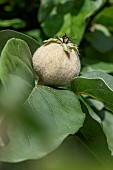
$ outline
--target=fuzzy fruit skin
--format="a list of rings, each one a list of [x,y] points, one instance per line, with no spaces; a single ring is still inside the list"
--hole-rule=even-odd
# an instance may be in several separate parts
[[[69,85],[73,78],[79,75],[81,66],[80,64],[80,60],[78,54],[72,49],[71,53],[69,54],[66,53],[61,45],[62,44],[55,43],[51,43],[47,45],[42,45],[41,47],[37,49],[33,56],[33,63],[34,69],[38,75],[40,79],[44,82],[45,85],[56,86],[62,86]]]

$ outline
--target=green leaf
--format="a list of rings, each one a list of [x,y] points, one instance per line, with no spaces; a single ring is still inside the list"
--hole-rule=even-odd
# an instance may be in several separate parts
[[[85,114],[86,112],[86,116],[87,115],[85,120],[84,125],[79,131],[78,134],[77,134],[82,143],[86,144],[85,145],[96,159],[103,165],[107,167],[109,164],[111,160],[111,156],[110,152],[108,148],[106,137],[103,131],[101,125],[101,121],[99,120],[98,122],[97,118],[95,121],[94,115],[96,115],[86,102],[85,101],[84,99],[80,98],[81,102],[82,109]],[[93,115],[92,113],[93,112]]]
[[[101,24],[105,26],[111,31],[113,31],[113,6],[111,6],[104,8],[95,18],[95,22],[99,24]]]
[[[14,29],[23,28],[27,25],[26,24],[25,21],[19,18],[13,18],[15,19],[7,20],[0,20],[0,27],[13,27]]]
[[[30,49],[32,54],[34,53],[39,46],[39,43],[37,41],[30,37],[22,33],[16,31],[10,30],[4,30],[0,31],[0,54],[2,50],[8,40],[12,38],[18,38],[24,40],[28,45]]]
[[[99,71],[97,72],[93,72],[85,74],[80,77],[75,78],[72,83],[71,87],[73,91],[79,94],[85,94],[94,98],[104,103],[105,107],[112,111],[113,111],[113,102],[112,104],[113,98],[113,78],[112,76],[105,73],[99,72]]]
[[[79,44],[83,36],[86,25],[86,18],[87,18],[91,15],[101,6],[102,2],[102,0],[95,0],[97,1],[90,0],[74,1],[76,0],[68,1],[69,0],[61,2],[56,5],[54,5],[56,1],[55,0],[51,2],[49,1],[43,2],[40,8],[41,8],[39,11],[39,18],[42,23],[41,24],[42,28],[47,37],[53,36],[52,37],[56,34],[57,34],[60,36],[61,36],[65,33],[76,37],[76,41],[78,45]],[[49,2],[51,3],[49,7]],[[45,15],[46,17],[44,17]],[[45,18],[45,20],[43,19]],[[55,20],[55,24],[54,22]]]
[[[81,72],[82,74],[85,73],[95,71],[101,71],[107,73],[113,73],[113,64],[111,63],[105,62],[99,61],[101,62],[98,62],[94,64],[90,64],[86,66],[84,66]]]
[[[102,2],[103,1],[99,0],[94,1],[92,0],[88,1],[90,0],[85,0],[83,4],[82,5],[81,9],[80,9],[78,14],[76,15],[72,15],[69,13],[67,13],[64,17],[64,21],[63,25],[60,30],[58,34],[59,35],[60,35],[66,32],[66,33],[70,35],[74,35],[76,38],[76,42],[78,46],[83,36],[85,30],[86,24],[86,19],[90,16],[101,6]]]
[[[2,4],[6,2],[6,0],[0,0],[0,4]]]
[[[42,21],[46,20],[47,17],[51,11],[54,6],[54,0],[50,1],[51,0],[45,0],[47,1],[42,1],[42,4],[41,2],[38,14],[38,19],[40,22],[44,22]]]
[[[4,139],[6,139],[5,132],[5,127],[3,127],[3,123],[5,115],[2,113],[1,114],[2,110],[1,112],[2,109],[0,109],[0,147],[4,147],[5,145],[6,140]]]
[[[73,92],[66,90],[57,90],[49,87],[43,86],[38,86],[33,89],[33,90],[29,97],[25,103],[23,107],[27,109],[27,112],[23,113],[22,112],[22,116],[20,116],[21,114],[17,116],[13,116],[12,121],[9,117],[9,122],[7,130],[7,135],[9,138],[9,144],[4,147],[0,148],[0,161],[16,162],[25,160],[30,159],[35,159],[40,158],[57,148],[68,135],[76,133],[83,124],[85,116],[86,115],[82,112],[78,98]],[[23,119],[23,114],[24,114],[25,119]]]
[[[111,150],[111,154],[113,155],[113,132],[112,134],[113,130],[113,116],[110,112],[106,111],[105,112],[105,117],[102,123],[104,132],[106,135],[109,149]]]
[[[88,101],[92,104],[90,105],[94,107],[99,111],[101,111],[104,107],[103,103],[94,99],[90,98],[88,98]]]
[[[112,36],[107,28],[107,27],[104,26],[99,24],[95,24],[93,29],[95,29],[95,30],[91,35],[91,40],[90,40],[93,47],[98,51],[102,53],[104,53],[111,50],[113,47],[113,38]]]
[[[22,40],[13,38],[9,40],[8,40],[1,54],[0,63],[0,77],[3,87],[1,90],[0,99],[1,97],[2,104],[8,107],[9,108],[14,107],[12,106],[16,107],[16,103],[21,102],[26,99],[26,98],[32,90],[33,86],[34,86],[35,80],[33,72],[32,63],[32,56],[29,48],[26,42],[25,42]]]
[[[111,50],[104,53],[102,53],[98,51],[92,46],[90,42],[87,43],[86,43],[82,46],[81,50],[82,52],[81,57],[82,55],[81,60],[82,65],[87,66],[91,65],[92,67],[94,63],[95,70],[96,69],[96,63],[98,67],[99,66],[99,64],[101,68],[100,68],[101,69],[105,68],[105,71],[104,70],[102,71],[107,72],[109,71],[111,72],[110,70],[106,68],[105,67],[105,66],[101,66],[105,63],[102,62],[106,62],[106,67],[107,67],[107,64],[112,64],[113,62],[113,56],[112,58],[113,51],[113,47]],[[110,67],[108,68],[112,69],[111,66],[111,65],[109,65]],[[89,36],[90,35],[87,35],[87,39]],[[85,40],[88,41],[88,40],[89,39]],[[99,71],[101,70],[99,70],[97,70]],[[98,69],[99,69],[99,68],[97,68]]]
[[[41,45],[43,42],[41,35],[41,30],[39,29],[31,29],[33,30],[25,31],[24,33],[31,37],[35,38]]]
[[[102,128],[104,133],[106,137],[108,147],[111,152],[111,155],[113,155],[113,136],[111,132],[113,131],[113,115],[109,112],[105,110],[104,112],[105,114],[104,118],[101,122],[101,120],[97,115],[90,107],[82,97],[80,97],[80,99],[84,104],[87,108],[89,113],[91,116],[93,118],[99,123]],[[105,149],[101,150],[104,151],[104,150]],[[103,155],[105,154],[103,153],[102,153]]]

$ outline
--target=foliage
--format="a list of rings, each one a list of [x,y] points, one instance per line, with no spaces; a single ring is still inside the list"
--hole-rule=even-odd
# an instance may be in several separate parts
[[[60,146],[62,143],[69,135],[72,136],[72,140],[80,141],[91,153],[99,164],[105,166],[112,165],[113,159],[113,137],[112,133],[113,127],[113,48],[113,1],[107,0],[83,0],[79,1],[75,0],[48,0],[42,1],[34,0],[30,1],[20,0],[12,1],[14,0],[0,0],[0,6],[3,10],[0,10],[0,55],[1,53],[0,60],[0,161],[11,162],[18,162],[31,159],[38,159],[43,157]],[[32,56],[36,49],[39,47],[43,40],[51,37],[64,35],[66,33],[69,35],[73,42],[79,46],[80,56],[82,68],[81,69],[81,75],[74,78],[70,86],[56,89],[52,87],[44,86],[35,84],[35,74],[32,65]],[[78,146],[75,142],[74,145]]]

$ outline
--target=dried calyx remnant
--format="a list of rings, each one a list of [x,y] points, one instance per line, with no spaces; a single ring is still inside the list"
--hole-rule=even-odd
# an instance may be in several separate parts
[[[80,72],[80,70],[81,64],[80,66],[79,52],[77,46],[72,43],[69,41],[69,37],[65,34],[62,38],[58,38],[58,37],[49,39],[44,41],[44,45],[37,49],[33,56],[33,63],[34,69],[42,82],[44,83],[42,84],[53,86],[62,86],[69,85],[74,77],[78,76]]]

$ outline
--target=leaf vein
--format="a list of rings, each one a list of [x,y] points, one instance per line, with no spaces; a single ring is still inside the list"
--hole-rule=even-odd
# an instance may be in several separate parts
[[[42,91],[39,90],[40,89],[36,87],[40,93],[41,93],[43,97],[48,104],[50,108],[55,121],[57,130],[59,131],[59,130],[56,119],[54,109],[53,109],[51,104],[45,96]]]

